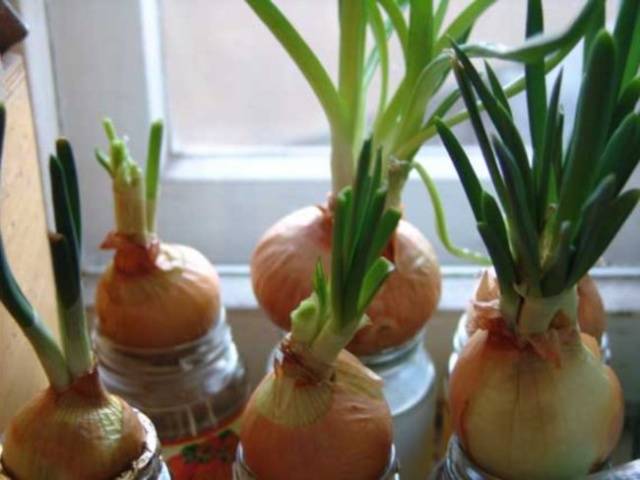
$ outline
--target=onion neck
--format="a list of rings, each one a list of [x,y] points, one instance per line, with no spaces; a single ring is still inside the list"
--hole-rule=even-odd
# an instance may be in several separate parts
[[[145,193],[144,184],[141,173],[137,168],[129,169],[130,177],[125,181],[119,181],[119,177],[115,178],[113,184],[114,204],[114,208],[116,227],[118,233],[131,239],[132,241],[141,245],[147,245],[153,234],[147,227],[147,219]]]
[[[385,209],[394,209],[400,211],[402,210],[402,193],[412,167],[411,162],[394,158],[388,160],[388,192]]]
[[[333,129],[331,136],[331,165],[332,191],[335,196],[344,188],[352,184],[354,177],[355,157],[353,144],[346,139],[346,135]]]
[[[98,372],[98,369],[95,367],[83,375],[75,379],[67,391],[71,391],[75,394],[83,398],[94,401],[99,404],[106,402],[108,402],[108,394],[101,382]],[[58,392],[58,395],[64,395],[66,391]]]
[[[291,336],[287,336],[282,342],[280,346],[280,352],[281,356],[276,362],[275,369],[290,378],[307,385],[322,382],[330,379],[334,371],[333,359],[328,363],[321,360],[305,345],[292,339]]]
[[[517,331],[518,335],[525,338],[534,335],[543,334],[551,328],[558,315],[562,315],[565,326],[570,326],[574,328],[577,326],[578,306],[578,300],[576,288],[574,287],[555,296],[547,297],[541,297],[529,296],[523,297],[521,303],[517,319]]]
[[[111,232],[106,238],[101,245],[101,249],[115,249],[115,252],[113,264],[118,273],[126,275],[144,275],[157,270],[157,261],[161,248],[161,242],[154,236],[149,236],[146,243],[139,243],[136,239],[129,236],[123,235],[118,232]]]

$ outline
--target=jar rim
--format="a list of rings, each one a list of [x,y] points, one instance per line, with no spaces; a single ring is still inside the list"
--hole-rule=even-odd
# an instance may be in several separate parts
[[[257,478],[251,471],[244,461],[242,445],[243,444],[239,443],[236,452],[236,459],[233,465],[233,480],[257,480]],[[389,462],[385,471],[379,480],[399,480],[399,472],[400,470],[397,458],[395,444],[392,443],[390,453]]]

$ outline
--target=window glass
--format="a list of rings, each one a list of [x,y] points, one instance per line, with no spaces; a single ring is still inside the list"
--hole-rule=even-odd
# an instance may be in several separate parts
[[[303,77],[281,47],[244,2],[236,0],[162,0],[161,5],[162,26],[168,103],[172,126],[174,150],[182,154],[212,153],[221,147],[242,146],[322,145],[328,143],[328,125],[318,103]],[[334,79],[337,69],[338,28],[336,10],[337,0],[278,0],[277,3],[308,42]],[[526,0],[499,0],[485,14],[476,25],[471,39],[477,41],[489,40],[514,45],[523,39]],[[584,4],[584,0],[544,1],[547,32],[561,30]],[[573,107],[580,68],[580,56],[577,51],[570,61],[565,80],[565,109],[569,115]],[[494,62],[501,78],[507,81],[522,73],[520,67],[504,62]],[[399,48],[395,45],[393,51],[392,80],[397,82],[403,72]],[[468,0],[451,0],[446,25],[468,4]],[[526,111],[522,99],[513,101],[516,114],[522,116]],[[463,125],[459,130],[465,142],[473,142],[473,137]],[[449,81],[442,93],[453,87],[453,81]],[[375,95],[376,85],[375,81],[369,96]],[[369,101],[371,114],[376,101]]]

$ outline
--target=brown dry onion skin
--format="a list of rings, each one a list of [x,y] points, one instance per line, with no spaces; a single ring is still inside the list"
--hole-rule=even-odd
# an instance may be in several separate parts
[[[343,350],[336,361],[334,373],[324,380],[314,380],[303,372],[296,373],[296,365],[290,370],[280,364],[265,377],[253,394],[245,411],[240,435],[245,461],[256,477],[262,480],[370,480],[379,478],[387,468],[392,441],[392,422],[389,408],[383,397],[381,380],[364,366],[354,356]]]
[[[601,338],[607,327],[606,315],[602,299],[596,284],[591,275],[586,275],[577,283],[578,303],[578,321],[580,330],[590,335],[600,342]]]
[[[354,354],[367,355],[376,353],[386,348],[400,345],[413,337],[431,317],[439,301],[441,289],[441,277],[439,265],[432,247],[417,229],[408,222],[401,220],[386,255],[395,264],[395,269],[376,296],[367,311],[371,323],[360,330],[347,348]],[[278,326],[286,330],[290,330],[290,314],[312,291],[311,281],[316,262],[320,258],[326,271],[329,271],[332,229],[331,213],[326,208],[311,206],[296,211],[280,220],[267,231],[259,242],[252,256],[251,267],[253,290],[261,306]]]
[[[139,260],[134,254],[126,257],[126,263],[117,253],[115,263],[110,265],[101,277],[96,292],[96,307],[98,318],[98,327],[101,334],[118,344],[136,348],[164,348],[195,340],[203,335],[210,329],[218,315],[220,307],[219,278],[212,264],[195,249],[181,245],[159,244],[155,255],[151,256],[150,263]],[[135,267],[127,269],[117,267],[123,264]]]
[[[86,480],[110,480],[130,468],[133,461],[140,456],[144,445],[145,432],[135,413],[124,401],[106,392],[100,385],[96,371],[77,379],[68,390],[58,393],[50,387],[31,400],[11,421],[6,430],[2,456],[2,465],[9,475],[17,480],[25,479]]]
[[[605,312],[603,302],[596,284],[590,275],[586,275],[577,283],[578,305],[578,323],[581,331],[588,334],[600,342],[607,325]],[[500,290],[493,269],[488,269],[483,272],[483,276],[479,279],[474,292],[474,300],[479,300],[485,302],[498,299],[500,294]],[[466,329],[469,336],[473,335],[478,327],[477,322],[473,322],[472,305],[467,309],[467,318]]]
[[[559,478],[572,478],[583,475],[602,464],[616,445],[622,430],[624,404],[620,383],[612,370],[602,363],[595,341],[587,335],[571,330],[562,335],[559,366],[541,357],[530,345],[519,342],[504,329],[480,330],[475,332],[459,357],[451,377],[449,395],[454,427],[468,455],[483,469],[506,480],[523,478],[544,479],[556,474]]]

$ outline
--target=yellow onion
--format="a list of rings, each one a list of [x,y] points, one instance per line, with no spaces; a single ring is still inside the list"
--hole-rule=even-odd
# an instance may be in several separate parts
[[[282,361],[278,362],[274,370],[265,377],[251,397],[244,414],[240,436],[246,464],[260,480],[370,480],[380,478],[387,467],[392,441],[392,423],[389,408],[383,397],[381,379],[361,364],[357,358],[343,350],[333,366],[323,368],[313,364],[313,360],[300,351],[294,352],[284,346]]]
[[[559,357],[554,361],[543,357],[530,344],[519,341],[505,329],[479,329],[473,335],[458,359],[450,381],[450,405],[455,429],[467,454],[487,472],[505,479],[528,479],[573,478],[585,475],[606,460],[619,439],[623,421],[623,398],[620,384],[612,370],[601,361],[594,339],[573,329],[558,333]]]
[[[606,329],[606,317],[603,302],[595,282],[590,275],[586,275],[577,283],[578,305],[577,321],[581,331],[588,334],[599,342]],[[474,293],[474,302],[488,302],[497,301],[500,294],[499,286],[493,269],[486,269],[479,280]],[[470,305],[467,311],[467,322],[465,326],[470,337],[479,327],[477,321],[478,317],[473,314],[473,305]],[[499,318],[499,313],[495,316]]]
[[[31,400],[11,421],[6,430],[2,458],[3,468],[16,480],[38,479],[59,480],[110,480],[129,468],[142,452],[144,439],[144,430],[132,409],[119,398],[109,394],[102,388],[95,371],[77,379],[67,390],[59,392],[50,387]]]
[[[146,248],[121,238],[114,244],[113,239],[104,246],[115,246],[117,250],[113,264],[108,267],[100,279],[96,293],[96,306],[100,333],[120,345],[142,348],[160,348],[172,346],[197,339],[208,331],[216,319],[220,308],[219,280],[215,269],[205,257],[194,249],[186,246],[160,243]]]
[[[347,348],[356,355],[369,355],[389,347],[400,345],[413,337],[422,327],[434,312],[440,297],[441,281],[440,269],[432,246],[412,224],[401,220],[384,254],[394,263],[395,269],[366,310],[371,323],[358,332]],[[276,223],[264,234],[253,253],[251,264],[253,290],[261,306],[278,326],[286,330],[290,329],[290,314],[312,291],[311,281],[317,260],[321,259],[326,271],[330,266],[331,242],[333,220],[330,208],[311,206],[293,212]]]

